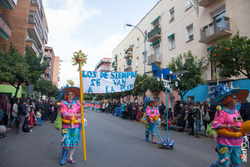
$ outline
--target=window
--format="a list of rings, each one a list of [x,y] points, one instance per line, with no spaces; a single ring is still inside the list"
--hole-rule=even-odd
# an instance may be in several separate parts
[[[175,48],[175,36],[176,35],[172,34],[168,37],[169,43],[169,50],[171,50]]]
[[[189,41],[193,40],[194,37],[193,32],[193,24],[190,24],[190,25],[186,27],[186,41]]]
[[[139,36],[137,39],[137,46],[138,48],[140,43],[139,40]]]
[[[185,8],[187,9],[191,7],[192,5],[190,1],[191,0],[186,0],[186,4]]]
[[[139,57],[136,57],[136,67],[140,66],[139,65]]]
[[[170,18],[169,22],[175,21],[174,20],[174,6],[173,8],[169,10]]]

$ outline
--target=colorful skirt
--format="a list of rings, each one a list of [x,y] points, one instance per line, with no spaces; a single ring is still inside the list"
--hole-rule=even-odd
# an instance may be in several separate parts
[[[68,128],[64,128],[60,131],[62,131],[62,142],[61,146],[64,147],[76,147],[78,144],[78,142],[80,138],[80,127],[76,127],[78,128],[72,128],[74,129]]]

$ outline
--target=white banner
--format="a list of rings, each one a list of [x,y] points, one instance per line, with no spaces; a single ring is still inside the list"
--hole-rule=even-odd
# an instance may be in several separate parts
[[[134,88],[134,84],[137,72],[138,71],[132,72],[107,72],[87,71],[82,71],[83,85],[83,93],[109,93],[122,92],[126,91],[131,90]]]

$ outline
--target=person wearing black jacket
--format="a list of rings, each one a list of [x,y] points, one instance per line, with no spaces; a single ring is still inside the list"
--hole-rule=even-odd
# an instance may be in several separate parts
[[[193,109],[194,105],[193,102],[189,102],[188,105],[188,117],[187,115],[188,123],[188,127],[190,130],[190,131],[189,135],[194,135],[194,124],[193,113]]]
[[[198,100],[195,104],[195,106],[193,110],[193,118],[195,122],[196,128],[196,137],[199,138],[200,138],[199,131],[200,131],[201,123],[201,116],[200,103]]]
[[[21,103],[18,107],[18,114],[19,120],[18,135],[19,135],[23,133],[22,127],[23,127],[26,115],[27,115],[27,111],[26,102],[24,99],[22,102],[21,100]]]
[[[239,111],[243,120],[245,121],[250,120],[250,103],[246,100],[248,99],[245,99],[241,101],[241,105],[242,103],[240,110]]]
[[[210,100],[210,106],[208,110],[210,119],[211,120],[207,123],[209,124],[214,120],[216,111],[216,106],[217,105],[213,104],[213,100],[211,98]]]

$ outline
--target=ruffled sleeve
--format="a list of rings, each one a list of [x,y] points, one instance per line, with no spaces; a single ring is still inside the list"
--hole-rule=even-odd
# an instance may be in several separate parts
[[[146,116],[150,116],[150,112],[151,110],[149,106],[147,106],[146,111]]]
[[[228,113],[223,110],[220,111],[220,116],[218,116],[218,111],[216,111],[215,116],[215,118],[212,124],[212,129],[216,129],[222,125],[223,124],[224,124],[226,118],[228,114]]]
[[[60,110],[61,112],[62,117],[66,117],[69,113],[68,111],[67,113],[68,106],[63,102],[61,102]]]

